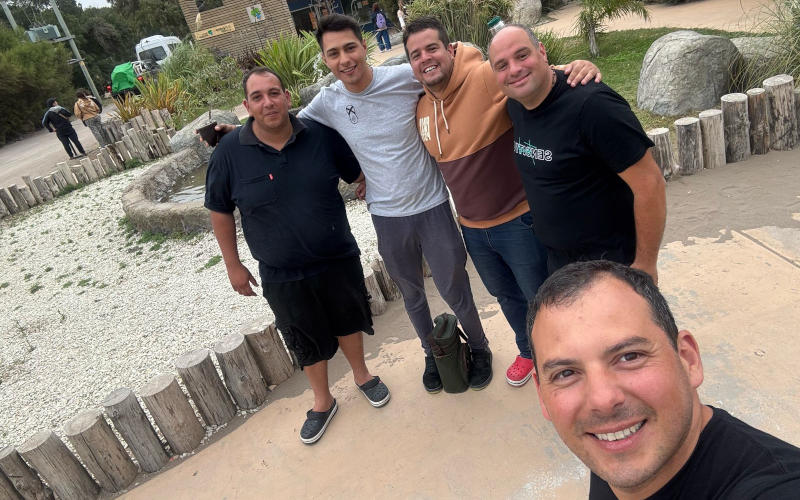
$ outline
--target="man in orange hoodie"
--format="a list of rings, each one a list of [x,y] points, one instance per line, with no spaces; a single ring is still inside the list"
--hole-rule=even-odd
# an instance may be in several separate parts
[[[420,98],[417,109],[418,130],[427,149],[437,162],[455,202],[467,250],[487,290],[496,298],[515,335],[519,354],[506,372],[507,383],[519,387],[529,380],[533,366],[526,328],[527,303],[534,298],[539,286],[547,276],[547,253],[532,229],[532,217],[519,172],[514,162],[512,125],[506,110],[506,98],[497,84],[490,65],[478,49],[459,43],[451,44],[443,25],[435,18],[419,18],[408,24],[404,33],[405,50],[415,76],[425,87],[425,95]],[[586,61],[576,61],[564,67],[573,85],[601,78],[596,65]]]

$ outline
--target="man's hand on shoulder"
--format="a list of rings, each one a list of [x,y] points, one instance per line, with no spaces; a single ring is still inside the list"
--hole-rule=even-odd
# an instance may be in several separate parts
[[[574,87],[579,83],[584,86],[591,81],[600,82],[602,78],[602,74],[594,63],[584,60],[576,60],[566,65],[556,66],[556,69],[562,69],[567,77],[567,83],[573,87]]]
[[[239,263],[227,268],[228,277],[232,286],[235,291],[244,296],[254,296],[258,295],[252,289],[251,284],[255,286],[259,286],[256,280],[247,268],[243,264]]]

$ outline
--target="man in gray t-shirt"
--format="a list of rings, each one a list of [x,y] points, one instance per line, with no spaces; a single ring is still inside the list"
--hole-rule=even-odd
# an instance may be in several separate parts
[[[366,182],[366,198],[376,231],[379,249],[389,273],[401,290],[406,310],[427,355],[423,383],[428,392],[439,392],[443,387],[426,338],[434,326],[425,293],[421,264],[423,253],[430,267],[434,282],[442,297],[454,311],[467,335],[472,354],[470,386],[477,390],[486,386],[492,379],[491,354],[474,302],[466,270],[466,251],[450,208],[446,188],[440,172],[421,140],[416,128],[416,105],[424,87],[414,79],[410,66],[372,67],[366,62],[366,46],[357,23],[347,16],[334,14],[320,20],[317,35],[324,61],[338,79],[336,83],[322,90],[298,116],[315,120],[337,130],[345,139],[360,163]]]

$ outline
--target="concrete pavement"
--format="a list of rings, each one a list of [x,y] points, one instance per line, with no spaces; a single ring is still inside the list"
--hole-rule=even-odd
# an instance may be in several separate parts
[[[314,446],[303,445],[296,436],[311,402],[311,393],[301,372],[274,390],[265,408],[217,434],[204,448],[124,495],[125,499],[242,499],[276,497],[365,498],[585,498],[588,488],[587,470],[561,443],[551,425],[541,416],[533,383],[514,389],[504,381],[504,371],[515,355],[513,336],[497,305],[470,268],[476,300],[494,352],[495,379],[485,391],[457,394],[426,395],[420,383],[424,357],[400,302],[392,302],[386,314],[376,318],[376,335],[366,339],[367,363],[392,389],[392,401],[381,410],[370,407],[354,386],[346,362],[340,353],[331,363],[331,383],[340,407],[325,436]],[[659,261],[660,284],[673,309],[680,328],[692,331],[698,339],[705,368],[702,399],[796,445],[800,445],[800,406],[797,329],[800,324],[800,180],[800,148],[790,152],[776,152],[668,183],[668,225]],[[434,315],[446,309],[430,280],[425,280]]]

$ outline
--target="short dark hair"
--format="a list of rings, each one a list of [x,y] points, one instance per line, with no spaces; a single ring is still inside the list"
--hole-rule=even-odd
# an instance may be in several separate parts
[[[53,107],[54,103],[58,101],[54,97],[52,98],[47,99],[46,104],[48,108]]]
[[[87,92],[82,89],[80,89],[76,91],[76,97],[79,98],[86,98],[87,94],[85,93]]]
[[[318,23],[318,28],[315,34],[316,38],[321,50],[325,51],[322,46],[322,38],[324,33],[329,32],[340,32],[348,30],[352,31],[359,41],[363,41],[361,29],[358,23],[351,17],[340,14],[331,14],[321,18]]]
[[[417,18],[408,23],[403,34],[403,42],[407,58],[409,55],[408,50],[405,46],[408,40],[411,35],[428,29],[432,29],[437,31],[440,40],[446,49],[450,44],[450,39],[446,30],[442,23],[437,18],[425,16],[427,17],[423,17]]]
[[[532,351],[534,366],[536,366],[536,356],[531,333],[538,312],[543,308],[568,306],[576,302],[589,287],[603,277],[612,277],[627,284],[648,303],[653,322],[665,332],[672,346],[677,350],[678,329],[667,302],[656,286],[649,274],[625,265],[605,260],[594,260],[569,264],[552,274],[540,287],[534,299],[528,304],[527,329]]]
[[[249,79],[252,75],[257,74],[261,75],[268,74],[274,75],[279,82],[282,91],[286,90],[283,82],[280,76],[273,70],[267,67],[261,66],[257,66],[247,71],[244,75],[242,81],[242,86],[244,94],[245,99],[247,99],[247,88],[246,86]]]

